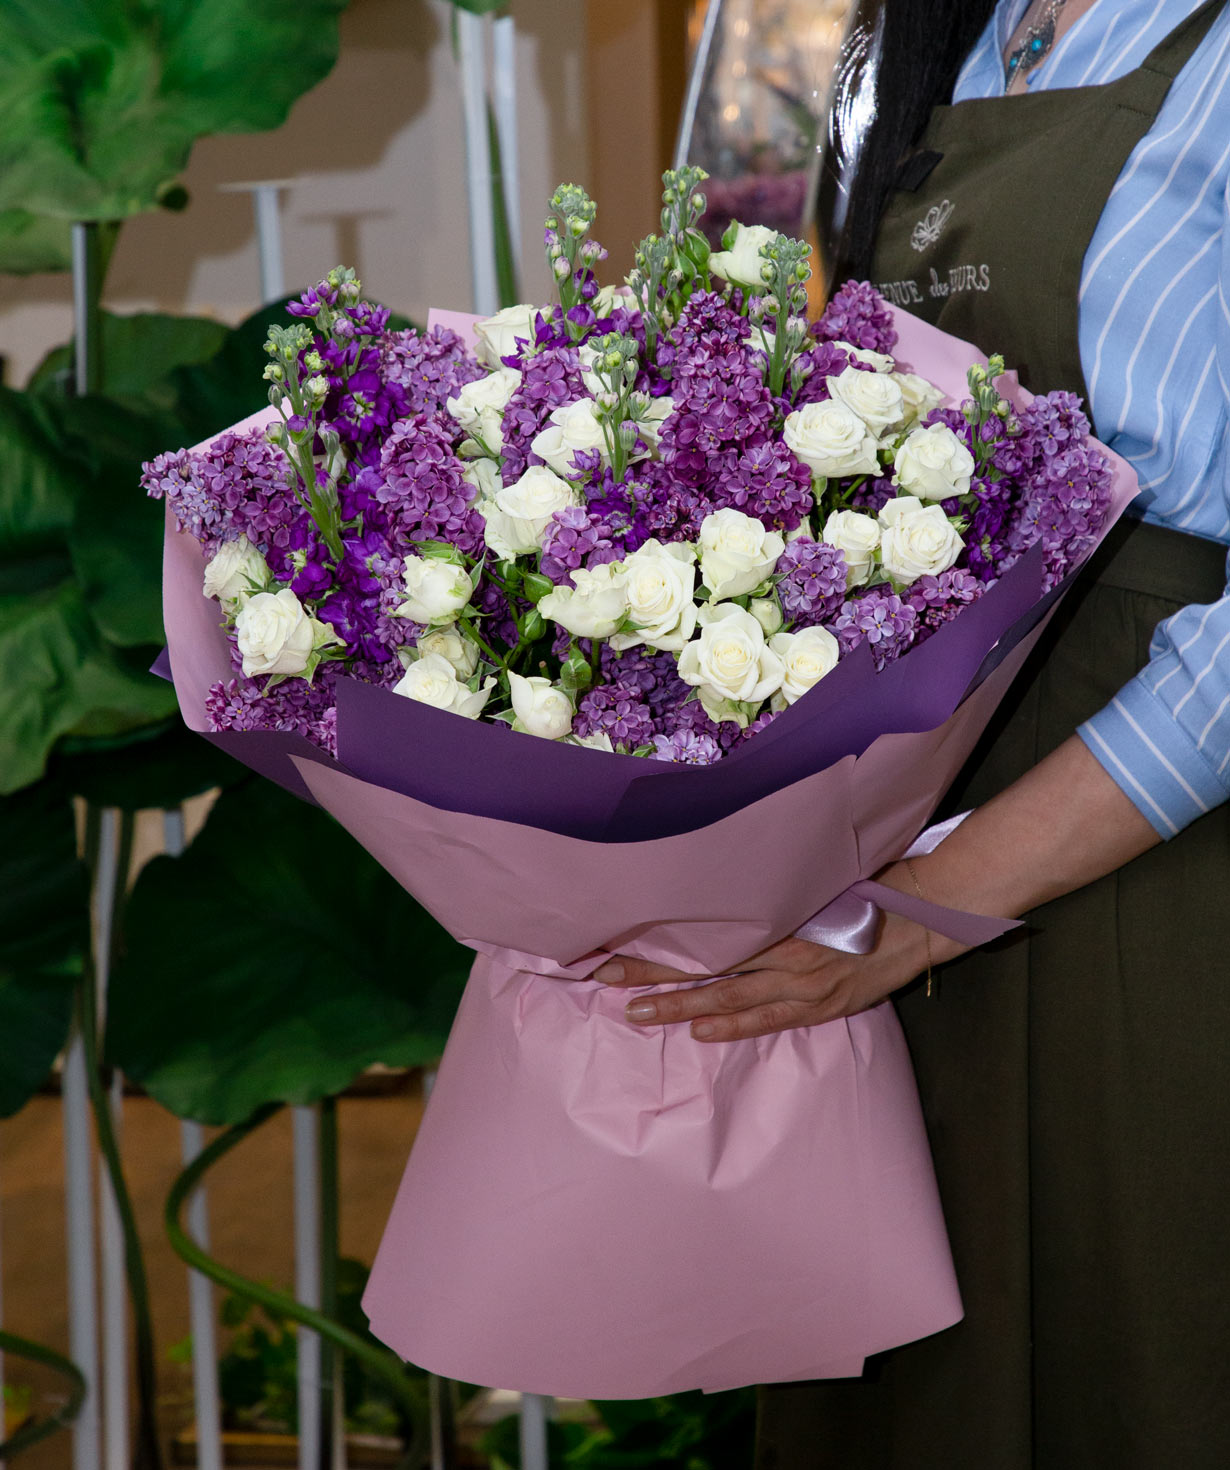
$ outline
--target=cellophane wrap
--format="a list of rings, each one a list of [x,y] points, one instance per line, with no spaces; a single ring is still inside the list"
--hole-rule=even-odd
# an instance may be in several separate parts
[[[457,716],[354,681],[338,681],[338,760],[293,734],[232,732],[207,736],[250,766],[327,809],[454,936],[478,954],[363,1301],[375,1333],[411,1362],[450,1378],[557,1396],[620,1398],[860,1373],[864,1357],[951,1326],[962,1314],[911,1067],[892,1005],[815,1027],[732,1043],[698,1043],[685,1027],[633,1027],[623,1016],[629,993],[587,979],[609,953],[631,954],[698,974],[719,974],[784,936],[909,847],[942,798],[1052,613],[1058,593],[1042,595],[1039,547],[952,622],[878,674],[862,647],[742,749],[709,767],[688,768],[563,745]],[[164,597],[170,665],[185,722],[204,733],[206,690],[231,669],[217,605],[203,597],[201,549],[167,517]],[[977,350],[899,312],[897,359],[960,401]],[[1112,523],[1137,489],[1130,469],[1116,456]],[[404,983],[419,983],[409,955]]]

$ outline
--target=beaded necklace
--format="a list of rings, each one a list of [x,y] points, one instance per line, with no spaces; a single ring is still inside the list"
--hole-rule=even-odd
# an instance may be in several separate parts
[[[1048,55],[1054,43],[1057,19],[1067,0],[1048,0],[1037,21],[1027,29],[1021,40],[1008,57],[1005,64],[1005,87],[1010,86],[1018,73],[1024,74],[1031,70]]]

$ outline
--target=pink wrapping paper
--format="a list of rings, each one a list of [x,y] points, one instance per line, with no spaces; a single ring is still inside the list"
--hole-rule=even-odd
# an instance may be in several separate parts
[[[859,1373],[865,1356],[951,1326],[962,1314],[909,1060],[891,1004],[827,1025],[722,1046],[695,1042],[685,1028],[634,1028],[622,1016],[628,996],[587,979],[608,952],[630,953],[696,973],[719,973],[794,930],[847,889],[905,851],[926,823],[1045,624],[1039,624],[938,727],[880,736],[863,749],[696,829],[637,841],[600,841],[419,800],[347,770],[295,736],[267,737],[295,790],[324,806],[456,937],[479,952],[363,1301],[376,1334],[420,1367],[462,1380],[561,1396],[616,1398]],[[164,601],[172,671],[186,722],[203,731],[205,690],[230,670],[216,607],[202,598],[200,549],[168,521]],[[956,394],[977,352],[900,313],[898,358]],[[491,729],[491,757],[517,782],[517,750],[534,738]],[[227,744],[261,769],[262,737],[247,734]],[[1113,519],[1135,490],[1120,461]],[[432,314],[463,333],[472,318]]]

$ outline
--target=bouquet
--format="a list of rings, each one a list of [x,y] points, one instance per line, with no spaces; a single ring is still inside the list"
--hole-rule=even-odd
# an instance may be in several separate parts
[[[440,314],[426,332],[394,332],[348,270],[332,271],[269,336],[270,409],[197,449],[162,456],[146,468],[146,489],[168,502],[165,601],[171,672],[186,721],[260,771],[330,810],[453,935],[480,953],[365,1298],[374,1330],[405,1356],[442,1375],[543,1393],[610,1398],[859,1372],[865,1356],[952,1324],[961,1312],[906,1052],[891,1006],[807,1030],[721,1046],[623,1021],[624,996],[587,978],[610,952],[632,953],[697,974],[719,973],[793,931],[850,948],[870,946],[877,901],[973,943],[1007,926],[912,901],[867,880],[918,837],[1070,579],[1134,491],[1129,470],[1097,444],[1070,394],[1030,399],[996,360],[890,309],[866,284],[844,286],[814,325],[805,319],[806,244],[735,223],[713,253],[700,229],[702,172],[667,173],[661,234],[642,241],[624,287],[598,287],[593,201],[572,185],[554,195],[544,238],[559,300],[478,320]]]

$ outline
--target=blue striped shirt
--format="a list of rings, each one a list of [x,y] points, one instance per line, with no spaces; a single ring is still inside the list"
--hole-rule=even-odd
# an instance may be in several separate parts
[[[1136,469],[1143,492],[1132,508],[1148,521],[1230,544],[1230,5],[1226,7],[1172,87],[1154,125],[1134,150],[1104,209],[1086,255],[1080,289],[1079,343],[1096,433]],[[1158,625],[1148,665],[1078,732],[1101,764],[1164,838],[1230,797],[1230,586],[1213,605],[1191,605]],[[1029,90],[1104,84],[1134,69],[1198,4],[1198,0],[1097,0],[1028,77]],[[1000,0],[996,13],[959,75],[954,101],[1003,95],[1003,50],[1028,6],[1028,0]]]

